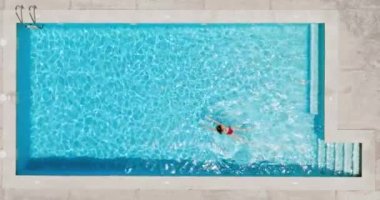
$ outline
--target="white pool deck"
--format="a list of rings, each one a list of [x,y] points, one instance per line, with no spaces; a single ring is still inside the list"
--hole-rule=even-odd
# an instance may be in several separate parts
[[[203,23],[222,22],[287,22],[326,23],[326,92],[325,96],[326,108],[325,132],[327,141],[348,142],[359,142],[363,143],[362,178],[307,178],[297,177],[293,178],[251,177],[240,178],[189,177],[81,177],[15,176],[15,101],[8,101],[0,104],[0,148],[8,155],[0,160],[1,180],[0,200],[5,199],[380,199],[380,157],[380,2],[376,0],[347,1],[339,0],[312,0],[308,1],[296,0],[239,0],[235,1],[215,0],[131,0],[124,1],[74,0],[68,1],[58,0],[53,3],[46,0],[0,1],[0,7],[4,8],[0,17],[0,91],[11,94],[15,93],[16,45],[16,31],[15,26],[17,19],[14,13],[14,5],[22,3],[26,6],[33,4],[38,5],[37,22],[130,22],[134,23],[145,22],[199,22]],[[26,11],[23,18],[29,19]]]

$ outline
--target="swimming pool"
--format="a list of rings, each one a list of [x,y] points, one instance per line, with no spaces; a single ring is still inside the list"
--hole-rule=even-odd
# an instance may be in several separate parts
[[[360,144],[325,144],[323,140],[323,25],[313,24],[87,24],[44,24],[43,30],[30,30],[18,25],[17,114],[17,175],[133,175],[200,176],[360,176]],[[232,126],[254,127],[250,132],[236,133],[243,141],[236,141],[227,136],[216,134],[205,129],[204,125],[211,126],[205,116],[210,116]]]

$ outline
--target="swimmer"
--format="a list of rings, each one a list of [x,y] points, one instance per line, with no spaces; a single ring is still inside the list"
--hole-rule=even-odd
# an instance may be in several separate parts
[[[220,122],[213,119],[207,116],[206,117],[206,118],[216,124],[215,128],[204,127],[211,131],[215,131],[220,134],[225,134],[232,137],[232,138],[241,140],[241,138],[235,135],[235,131],[248,131],[252,130],[251,128],[247,129],[241,128],[239,128],[228,126],[225,125]]]

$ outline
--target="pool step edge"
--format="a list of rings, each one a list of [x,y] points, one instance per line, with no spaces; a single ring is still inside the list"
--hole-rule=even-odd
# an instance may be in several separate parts
[[[318,113],[318,79],[319,73],[318,75],[319,65],[319,31],[318,24],[311,24],[310,31],[310,92],[309,96],[310,100],[310,107],[309,109],[311,114],[317,115]]]
[[[355,176],[360,176],[360,147],[360,143],[326,143],[324,140],[318,139],[318,149],[317,164],[319,169],[327,173],[331,173],[332,175]]]

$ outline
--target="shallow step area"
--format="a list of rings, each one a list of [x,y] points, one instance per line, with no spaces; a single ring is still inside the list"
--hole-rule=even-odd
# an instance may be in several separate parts
[[[317,115],[318,113],[318,108],[319,98],[318,96],[320,92],[319,91],[319,72],[321,67],[319,60],[319,53],[320,49],[319,44],[319,24],[311,24],[310,29],[310,61],[309,66],[310,64],[310,70],[309,74],[310,78],[309,102],[310,102],[309,112],[312,114]]]
[[[361,153],[361,148],[360,143],[326,143],[324,140],[318,139],[318,168],[324,173],[333,175],[352,176],[361,176],[361,161],[360,157]]]

